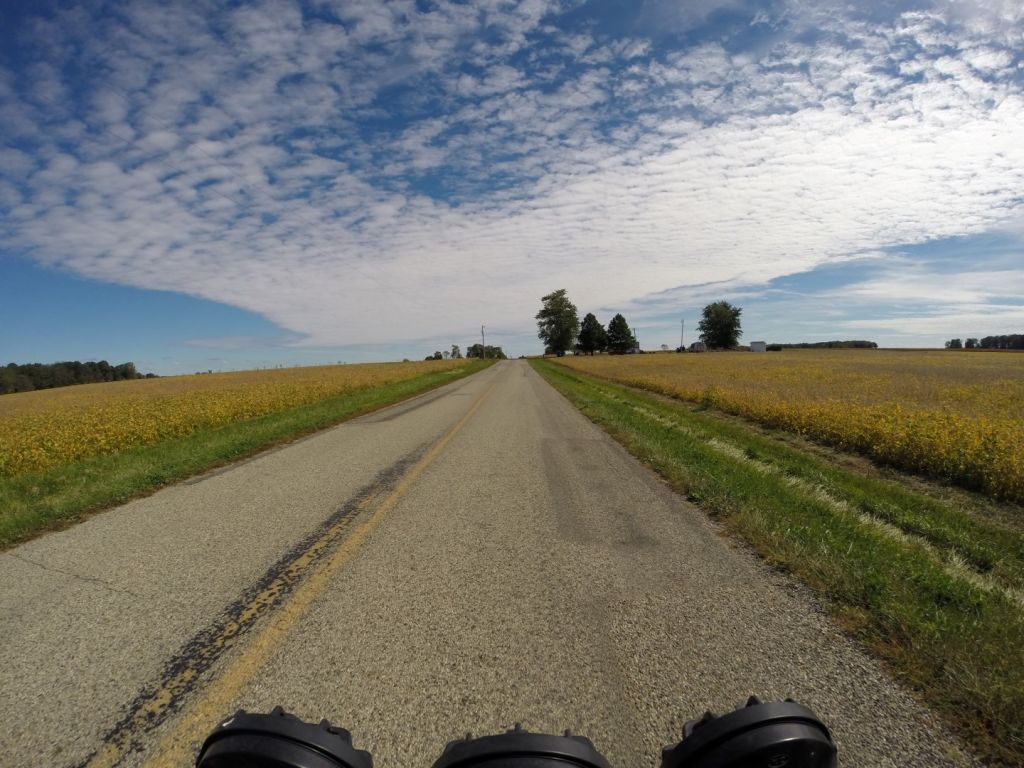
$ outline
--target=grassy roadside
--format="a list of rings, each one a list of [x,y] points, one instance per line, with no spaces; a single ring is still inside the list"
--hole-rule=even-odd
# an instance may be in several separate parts
[[[492,362],[475,361],[458,370],[436,372],[384,386],[362,390],[291,409],[115,454],[90,458],[42,471],[10,478],[0,478],[0,550],[52,529],[67,526],[88,514],[117,504],[196,474],[255,454],[268,448],[420,394],[481,370]]]
[[[773,438],[759,430],[690,405],[592,378],[547,361],[532,361],[536,369],[586,415],[732,531],[753,545],[768,561],[791,572],[815,589],[843,627],[882,657],[901,680],[919,692],[937,710],[946,715],[986,758],[1010,765],[1024,765],[1024,552],[1024,526],[1007,525],[978,514],[974,509],[934,498],[891,479],[861,473]]]

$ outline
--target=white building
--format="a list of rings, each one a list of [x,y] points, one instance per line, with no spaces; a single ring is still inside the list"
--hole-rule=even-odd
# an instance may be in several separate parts
[[[750,352],[766,352],[766,342],[762,341],[754,341],[750,343]]]

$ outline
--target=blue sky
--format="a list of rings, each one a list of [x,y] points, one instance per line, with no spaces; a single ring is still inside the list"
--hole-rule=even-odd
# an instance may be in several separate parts
[[[944,339],[1024,330],[1024,9],[1017,1],[840,3],[824,1],[530,0],[329,0],[222,3],[192,2],[3,3],[0,26],[0,362],[106,359],[161,373],[413,357],[476,341],[483,323],[489,339],[514,354],[540,352],[533,318],[543,294],[564,286],[582,313],[625,314],[645,347],[678,344],[681,317],[692,341],[702,305],[723,298],[743,306],[745,340],[794,341],[868,337],[885,346],[939,346]]]

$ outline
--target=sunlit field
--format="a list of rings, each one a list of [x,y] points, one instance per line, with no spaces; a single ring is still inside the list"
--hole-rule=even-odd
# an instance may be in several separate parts
[[[566,357],[559,363],[614,381],[712,407],[850,451],[861,452],[882,463],[960,484],[1000,499],[1024,501],[1024,355],[1011,353],[948,351],[820,350],[785,350],[780,353],[723,353]]]
[[[0,475],[9,477],[54,467],[87,457],[110,454],[289,409],[346,394],[407,380],[431,372],[462,369],[467,360],[379,364],[344,365],[198,375],[83,385],[0,396]]]

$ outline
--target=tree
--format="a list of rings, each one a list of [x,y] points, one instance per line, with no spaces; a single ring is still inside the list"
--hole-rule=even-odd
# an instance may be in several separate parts
[[[616,314],[610,322],[607,331],[607,347],[610,352],[617,353],[625,353],[635,348],[637,344],[635,337],[626,320],[622,314]]]
[[[459,346],[453,344],[451,348],[450,357],[452,359],[461,359],[462,357],[461,351]]]
[[[579,333],[580,325],[575,305],[568,299],[566,289],[560,289],[542,297],[542,307],[535,317],[538,322],[538,336],[545,344],[545,353],[562,356],[571,348]]]
[[[960,338],[955,338],[950,340],[945,343],[945,347],[948,349],[962,349],[963,345]]]
[[[724,301],[719,301],[708,305],[703,309],[702,318],[698,325],[698,330],[701,338],[709,348],[733,348],[737,346],[739,338],[742,334],[740,318],[742,309]]]
[[[980,347],[979,342],[977,338],[967,338],[965,344],[965,349],[976,349]]]
[[[605,349],[607,345],[607,335],[605,330],[593,313],[588,313],[584,318],[581,325],[579,333],[579,339],[577,347],[581,352],[588,353],[592,355],[597,351]]]

